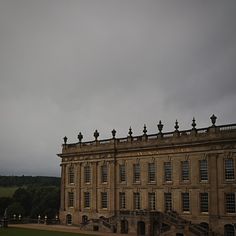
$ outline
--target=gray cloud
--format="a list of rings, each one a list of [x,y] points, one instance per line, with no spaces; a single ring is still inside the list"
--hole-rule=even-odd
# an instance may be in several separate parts
[[[236,5],[235,1],[205,1],[173,0],[145,1],[134,0],[124,1],[52,0],[48,1],[24,0],[1,0],[0,5],[0,103],[1,111],[0,136],[1,160],[0,173],[9,174],[59,175],[59,160],[55,154],[59,152],[63,136],[67,135],[70,142],[75,142],[78,132],[82,131],[86,140],[90,140],[95,129],[99,129],[101,138],[111,137],[110,131],[115,128],[119,137],[126,135],[131,124],[135,135],[139,135],[145,122],[150,133],[155,133],[157,123],[161,118],[165,125],[164,130],[173,130],[175,118],[179,120],[181,129],[190,127],[192,116],[196,117],[198,126],[209,126],[209,117],[213,112],[219,117],[218,123],[235,123],[236,84],[235,80],[236,42],[235,17]]]

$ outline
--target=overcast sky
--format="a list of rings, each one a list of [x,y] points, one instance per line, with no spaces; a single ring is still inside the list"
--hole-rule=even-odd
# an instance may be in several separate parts
[[[93,131],[98,128],[101,139],[111,137],[112,128],[117,129],[117,137],[127,136],[129,127],[132,126],[134,135],[142,135],[143,125],[147,125],[148,133],[156,133],[158,120],[163,120],[164,132],[173,130],[175,119],[179,121],[180,129],[191,128],[192,116],[196,118],[197,127],[206,127],[210,125],[209,117],[214,113],[218,117],[217,124],[236,123],[236,0],[220,0],[115,0],[0,0],[0,112],[1,116],[0,129],[0,175],[39,175],[60,176],[60,159],[55,155],[61,152],[62,138],[66,135],[69,142],[77,142],[77,135],[81,131],[86,141],[93,140]]]

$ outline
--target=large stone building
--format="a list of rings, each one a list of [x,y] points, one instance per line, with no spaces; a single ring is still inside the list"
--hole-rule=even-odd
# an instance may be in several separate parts
[[[116,130],[112,130],[112,139],[98,140],[99,134],[96,130],[94,134],[95,140],[90,142],[82,142],[83,135],[79,134],[77,143],[68,144],[65,136],[62,153],[57,155],[61,158],[61,198],[60,219],[62,223],[70,225],[80,225],[83,229],[115,232],[133,235],[235,235],[236,219],[236,181],[235,177],[236,161],[236,124],[216,126],[216,116],[212,115],[210,127],[197,129],[194,118],[190,130],[179,131],[178,121],[175,125],[175,131],[166,133],[162,132],[163,126],[159,121],[157,134],[148,135],[145,125],[142,136],[133,136],[130,128],[127,138],[115,138]]]

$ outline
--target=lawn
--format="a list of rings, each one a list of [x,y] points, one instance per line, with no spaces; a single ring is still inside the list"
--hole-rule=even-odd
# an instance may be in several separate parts
[[[12,197],[15,192],[19,187],[4,187],[0,186],[0,197]]]
[[[0,235],[3,236],[87,236],[89,235],[73,233],[59,232],[52,231],[40,230],[31,229],[15,228],[0,228]]]

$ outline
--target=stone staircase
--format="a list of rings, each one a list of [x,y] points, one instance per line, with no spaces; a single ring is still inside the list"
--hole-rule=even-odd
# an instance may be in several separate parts
[[[114,217],[107,218],[103,217],[101,217],[97,219],[90,219],[85,222],[80,224],[80,228],[84,230],[96,231],[101,230],[105,232],[109,232],[113,233],[116,232],[116,225]]]
[[[172,211],[168,211],[170,212],[164,213],[163,212],[162,219],[165,224],[174,225],[177,229],[181,229],[184,230],[186,226],[189,230],[193,235],[200,236],[220,236],[219,234],[215,234],[211,229],[208,229],[202,226],[203,225],[195,224],[191,223],[191,222],[184,219],[176,212]]]

